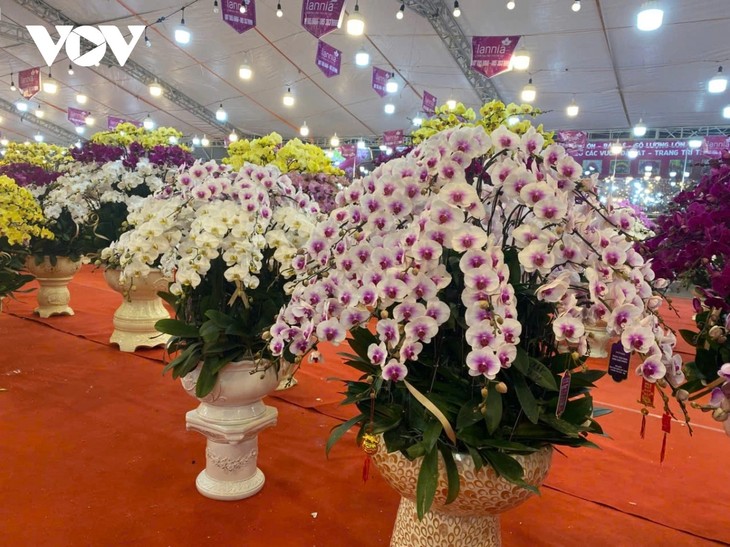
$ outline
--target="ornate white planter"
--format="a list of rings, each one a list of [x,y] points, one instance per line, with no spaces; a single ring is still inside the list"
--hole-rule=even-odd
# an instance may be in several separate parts
[[[275,367],[268,361],[258,361],[258,368],[252,360],[228,364],[220,371],[218,380],[212,392],[200,401],[198,408],[186,414],[186,429],[196,431],[207,437],[206,456],[206,468],[196,478],[196,487],[203,496],[219,500],[238,500],[252,496],[261,490],[265,481],[264,473],[257,468],[258,444],[258,433],[267,428],[276,425],[278,412],[275,408],[265,405],[261,399],[276,388],[279,381]],[[183,387],[194,398],[199,369],[195,370],[181,379]]]
[[[276,389],[278,391],[289,389],[297,385],[298,381],[293,375],[296,369],[296,365],[287,361],[282,358],[280,361],[278,377],[279,377],[279,383]]]
[[[493,469],[487,466],[475,472],[473,461],[469,455],[457,455],[456,461],[461,481],[459,496],[452,504],[445,505],[447,482],[443,462],[439,455],[439,480],[433,505],[422,521],[418,520],[415,501],[417,481],[421,459],[410,461],[399,452],[387,453],[382,437],[373,459],[383,478],[402,495],[391,540],[390,547],[444,547],[457,545],[461,547],[492,547],[501,545],[499,514],[516,507],[532,496],[530,492],[498,477]],[[547,447],[527,456],[515,456],[523,467],[525,480],[532,485],[539,486],[547,474],[551,462],[552,448]]]
[[[41,264],[36,264],[34,257],[29,257],[26,262],[26,268],[37,280],[39,284],[39,289],[36,294],[38,305],[33,311],[43,318],[47,318],[56,315],[74,315],[73,309],[69,306],[70,296],[68,284],[81,267],[81,261],[73,261],[66,257],[58,257],[55,265],[51,264],[50,258],[46,256]]]
[[[604,324],[588,325],[585,328],[588,339],[588,345],[590,349],[590,357],[599,358],[606,358],[608,355],[608,348],[610,337],[606,330],[607,327],[605,323]]]
[[[132,283],[128,282],[123,285],[119,282],[120,271],[116,269],[106,269],[104,273],[104,277],[111,288],[122,295],[123,301],[114,314],[113,320],[114,330],[110,339],[110,343],[118,345],[122,352],[133,352],[139,347],[153,347],[167,344],[170,336],[157,331],[154,326],[158,320],[171,317],[157,293],[166,289],[170,282],[158,271],[154,270],[145,277],[135,278]]]

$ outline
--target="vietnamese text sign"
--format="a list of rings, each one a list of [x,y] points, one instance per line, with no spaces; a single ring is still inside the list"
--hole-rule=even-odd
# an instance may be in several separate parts
[[[326,34],[333,31],[339,27],[343,12],[344,4],[344,0],[303,0],[302,4],[301,19],[301,25],[309,32],[317,38],[320,38]]]
[[[78,126],[84,126],[86,122],[86,118],[89,114],[89,112],[84,110],[78,109],[72,107],[68,107],[67,112],[67,118],[73,125]]]
[[[30,100],[36,94],[40,91],[40,69],[37,67],[18,72],[18,86],[23,97]]]
[[[372,80],[372,87],[381,97],[385,97],[387,94],[386,88],[386,84],[388,80],[391,76],[391,72],[381,69],[377,67],[373,67]]]
[[[318,67],[328,78],[340,74],[341,52],[337,49],[322,41],[319,41],[318,44],[316,58],[316,63]]]
[[[423,97],[422,108],[424,112],[429,115],[434,115],[437,104],[437,97],[431,94],[427,91],[424,91]]]
[[[404,139],[404,132],[401,128],[397,130],[385,131],[383,134],[383,141],[385,145],[389,147],[393,147],[398,146],[402,144]]]
[[[558,132],[557,130],[556,139],[565,149],[568,153],[573,152],[579,153],[584,150],[588,141],[588,133],[584,131],[577,131],[563,130]]]
[[[248,0],[245,13],[240,13],[240,8],[242,4],[241,0],[222,0],[222,9],[221,9],[223,21],[229,25],[240,34],[255,27],[256,25],[256,13],[255,0]]]
[[[472,39],[472,59],[471,68],[490,78],[509,69],[510,61],[519,39],[519,36],[474,36]]]

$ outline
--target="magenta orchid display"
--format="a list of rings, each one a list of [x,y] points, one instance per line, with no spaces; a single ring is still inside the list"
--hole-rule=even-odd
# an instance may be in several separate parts
[[[663,286],[626,235],[635,217],[625,210],[610,211],[601,205],[595,191],[596,179],[581,179],[581,168],[558,144],[546,145],[545,136],[533,126],[520,136],[502,124],[489,134],[481,127],[458,127],[440,132],[415,147],[407,156],[387,162],[337,195],[337,208],[316,229],[293,265],[298,274],[290,301],[271,330],[271,350],[301,364],[302,358],[318,359],[318,342],[348,343],[353,351],[347,363],[364,373],[359,381],[348,382],[346,402],[357,404],[360,414],[333,432],[332,442],[357,423],[360,439],[381,433],[388,451],[401,450],[410,460],[424,455],[423,462],[435,476],[439,451],[448,470],[456,453],[470,453],[478,468],[489,463],[499,475],[525,487],[520,464],[509,455],[529,453],[548,445],[589,446],[588,434],[601,433],[589,388],[604,372],[584,368],[591,349],[585,326],[603,321],[609,334],[620,338],[626,351],[639,355],[638,373],[651,383],[664,378],[678,382],[679,365],[672,351],[676,338],[664,329],[655,313],[662,300],[654,290]],[[434,496],[427,479],[419,478],[420,515]],[[559,386],[568,374],[570,389],[562,396]]]

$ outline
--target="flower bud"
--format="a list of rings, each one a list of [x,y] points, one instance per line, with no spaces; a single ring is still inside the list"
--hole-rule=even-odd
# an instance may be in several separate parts
[[[664,388],[666,388],[668,384],[666,380],[663,378],[660,379],[656,381],[656,383],[659,387]]]
[[[683,402],[688,400],[689,396],[689,392],[683,389],[679,389],[676,393],[676,397],[678,400]]]
[[[485,387],[484,386],[481,390],[481,396],[486,399],[488,393],[488,389]]]
[[[712,414],[713,419],[719,422],[723,422],[727,420],[730,415],[728,412],[720,408],[715,408]]]
[[[716,325],[709,329],[708,334],[711,340],[718,340],[723,334],[724,336],[724,328]]]
[[[388,317],[388,311],[386,310],[382,310],[380,313],[381,320],[382,319],[387,319]]]
[[[508,389],[507,385],[503,382],[498,382],[495,388],[495,389],[498,393],[503,394],[507,393]]]

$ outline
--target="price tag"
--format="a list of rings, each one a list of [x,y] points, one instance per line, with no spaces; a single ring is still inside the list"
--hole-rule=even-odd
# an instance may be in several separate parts
[[[563,413],[566,407],[568,399],[571,381],[571,376],[570,371],[566,371],[563,376],[560,383],[559,396],[558,402],[556,410],[556,416],[559,418]]]
[[[617,382],[623,381],[628,378],[630,356],[629,352],[624,351],[623,346],[621,342],[617,342],[612,345],[609,359],[608,372],[612,379]]]

